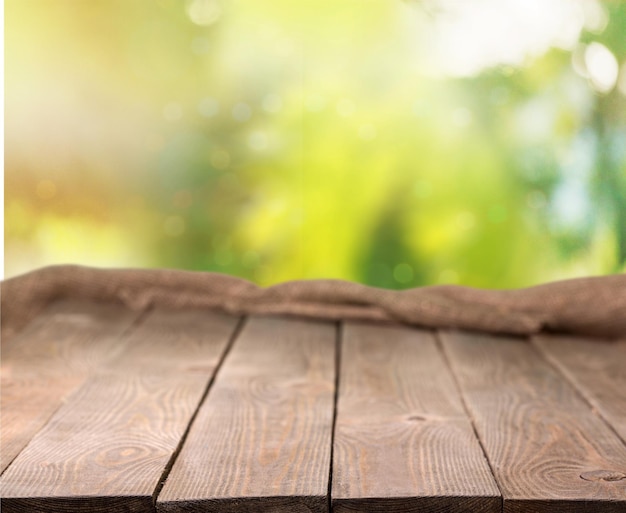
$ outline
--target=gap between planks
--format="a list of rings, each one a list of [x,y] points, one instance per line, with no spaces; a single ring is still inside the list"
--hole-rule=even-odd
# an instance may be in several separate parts
[[[500,494],[454,383],[432,332],[412,328],[351,322],[345,323],[334,444],[332,499],[333,510],[337,512],[370,511],[499,513],[501,509]]]
[[[71,393],[78,389],[98,366],[114,358],[121,348],[127,335],[139,325],[147,312],[133,312],[119,305],[111,304],[97,305],[69,300],[58,300],[51,303],[18,333],[2,341],[2,398],[3,422],[0,464],[0,475],[4,472],[37,433],[45,427]]]
[[[155,507],[157,498],[163,487],[171,470],[177,459],[200,409],[204,403],[225,359],[231,350],[247,319],[244,315],[239,320],[224,350],[218,363],[207,384],[204,392],[194,411],[176,448],[164,470],[160,480],[152,496],[152,502]]]
[[[446,368],[448,369],[451,375],[465,412],[471,424],[474,435],[479,445],[492,476],[500,497],[500,511],[504,511],[504,502],[503,495],[494,470],[493,465],[488,456],[483,442],[477,431],[476,422],[462,392],[458,378],[444,349],[441,337],[441,330],[435,330],[433,334],[435,338],[437,347],[440,354],[445,363]]]
[[[154,511],[154,493],[164,472],[204,394],[217,364],[221,361],[239,319],[205,311],[155,311],[144,322],[128,335],[113,359],[102,369],[91,376],[64,404],[14,461],[1,479],[3,494],[2,506],[4,511],[41,511],[87,512],[108,504],[115,509],[126,496],[128,511]],[[86,478],[77,481],[77,474]],[[76,425],[81,425],[83,429],[76,431]],[[43,460],[46,466],[37,465]]]
[[[600,341],[581,337],[558,335],[536,335],[530,341],[546,360],[578,392],[580,396],[617,436],[626,444],[626,373],[626,340]]]
[[[611,479],[611,475],[623,475],[626,470],[626,448],[621,440],[580,396],[579,392],[525,339],[512,337],[460,332],[442,332],[443,347],[460,384],[462,393],[474,419],[476,428],[503,495],[504,512],[524,512],[543,513],[596,511],[601,512],[621,512],[626,510],[626,481]]]
[[[335,386],[335,351],[337,339],[336,325],[327,322],[275,317],[253,317],[241,332],[233,348],[225,360],[206,400],[203,404],[156,503],[158,512],[220,511],[327,512],[328,486]]]
[[[235,327],[214,369],[213,373],[208,379],[192,413],[177,444],[166,463],[151,496],[141,495],[134,497],[128,495],[126,506],[131,507],[149,507],[149,511],[154,511],[154,506],[163,485],[178,461],[181,452],[201,410],[210,399],[213,385],[218,381],[218,377],[227,358],[235,345],[244,326],[244,322],[242,318]],[[332,420],[330,430],[330,455],[327,473],[328,479],[326,491],[326,509],[330,508],[334,489],[332,485],[335,461],[336,428],[339,417],[341,413],[338,407],[342,390],[342,374],[340,370],[344,364],[343,343],[345,324],[339,326],[335,324],[334,349],[334,380],[332,404]],[[449,349],[443,346],[450,346],[439,340],[436,347],[444,361],[446,367],[454,382],[454,387],[462,405],[465,416],[471,418],[471,425],[474,435],[489,463],[491,474],[496,476],[495,482],[500,486],[501,470],[496,470],[490,458],[494,456],[493,448],[489,448],[485,443],[481,436],[474,417],[477,411],[475,402],[469,404],[465,395],[468,389],[461,384],[459,372],[459,360],[454,365],[450,360]],[[578,382],[573,383],[567,372],[577,375],[568,364],[561,362],[557,364],[526,340],[527,349],[535,353],[535,357],[525,356],[537,362],[537,368],[549,366],[553,375],[558,376],[557,381],[561,380],[577,394],[579,399],[592,411],[606,403],[587,387],[586,391],[581,390],[582,385]],[[527,497],[510,501],[506,504],[502,503],[498,510],[515,511],[581,511],[582,499],[578,497],[559,500]],[[268,507],[281,508],[288,510],[294,507],[294,503],[277,497],[256,497],[250,496],[245,498],[250,509],[246,509],[226,499],[219,499],[197,504],[198,509],[210,504],[216,507],[236,511],[255,511],[262,506],[266,511]],[[64,511],[96,511],[108,504],[113,507],[122,507],[124,503],[124,498],[107,497],[93,498],[88,508],[85,504],[80,502],[80,498],[54,498],[50,497],[50,505],[55,504]],[[499,339],[503,344],[502,348],[495,347],[495,352],[507,350],[511,339],[506,337],[492,337],[488,335],[479,335],[461,334],[461,338],[480,339]],[[610,500],[594,502],[592,507],[600,506],[603,511],[619,511],[611,507],[619,508],[623,507],[623,501],[612,505]],[[367,499],[371,507],[375,509],[386,506],[388,498],[371,497]],[[37,511],[38,506],[37,498],[31,498],[23,500],[22,505],[27,507],[29,511]],[[410,498],[402,504],[406,498],[398,498],[397,505],[408,511],[415,505]],[[140,322],[136,319],[123,333],[132,335],[134,329]],[[613,427],[603,415],[596,418],[607,427]],[[431,511],[439,511],[443,504],[437,505],[434,501]],[[376,329],[383,329],[380,333],[387,334],[395,332],[379,327],[371,326]],[[420,331],[412,328],[402,328],[413,333]],[[319,508],[319,501],[313,501],[312,507]],[[58,408],[48,420],[58,416]],[[120,362],[120,368],[131,369]],[[119,339],[126,338],[126,335],[119,335]],[[193,500],[188,503],[193,508]],[[443,337],[449,336],[449,333],[444,333]],[[505,487],[506,494],[511,491]],[[500,471],[500,478],[496,473]],[[48,429],[45,425],[43,431]],[[575,402],[575,398],[569,400]],[[3,502],[3,508],[7,505]],[[305,499],[303,504],[308,503]],[[617,432],[614,427],[612,431]]]
[[[330,457],[329,474],[327,496],[327,511],[328,513],[332,512],[332,489],[333,473],[334,451],[335,437],[337,417],[337,407],[339,394],[342,351],[342,347],[344,334],[344,323],[340,322],[336,322],[336,329],[335,354],[335,383],[333,403],[333,417],[331,431],[331,438]]]

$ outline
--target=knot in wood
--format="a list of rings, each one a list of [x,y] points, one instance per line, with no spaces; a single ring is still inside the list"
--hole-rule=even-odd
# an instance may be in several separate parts
[[[608,470],[595,470],[593,471],[584,472],[579,476],[583,479],[589,481],[603,481],[612,482],[621,480],[626,479],[626,474],[622,472],[618,471]]]

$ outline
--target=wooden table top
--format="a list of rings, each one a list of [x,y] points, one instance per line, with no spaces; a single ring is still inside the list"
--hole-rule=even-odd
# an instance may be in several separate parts
[[[3,512],[383,512],[626,512],[626,343],[542,335],[531,339],[352,322],[338,323],[279,317],[235,317],[215,312],[154,310],[140,315],[117,305],[64,302],[54,303],[17,335],[2,343],[1,503]]]

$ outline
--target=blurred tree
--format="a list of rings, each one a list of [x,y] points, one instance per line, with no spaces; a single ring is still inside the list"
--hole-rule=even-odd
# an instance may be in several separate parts
[[[93,1],[6,0],[6,222],[8,275],[49,263],[73,261],[99,265],[149,265],[228,272],[265,284],[296,278],[345,278],[394,289],[441,282],[490,287],[524,286],[551,279],[624,270],[626,262],[626,4],[588,0],[544,4],[545,19],[535,20],[525,2],[500,3],[390,2],[313,1],[223,2],[217,0]],[[566,14],[558,25],[551,14]]]

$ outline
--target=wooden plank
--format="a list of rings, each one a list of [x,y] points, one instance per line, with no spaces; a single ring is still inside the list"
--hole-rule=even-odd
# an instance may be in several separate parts
[[[2,343],[1,383],[2,391],[1,399],[2,421],[0,459],[0,470],[4,471],[9,464],[56,411],[67,396],[81,384],[89,373],[115,355],[120,346],[119,338],[131,325],[138,314],[119,305],[82,302],[60,301],[51,305],[37,317],[18,335]]]
[[[503,496],[505,512],[550,513],[605,512],[626,511],[626,480],[610,478],[626,473],[626,447],[609,427],[595,415],[572,387],[550,366],[527,340],[465,333],[442,333],[444,348],[449,358]]]
[[[333,511],[337,513],[358,511],[379,512],[501,512],[500,494],[461,401],[453,379],[431,333],[407,328],[348,323],[344,325],[342,343],[340,380],[333,454],[332,495]]]
[[[327,512],[327,495],[330,465],[331,439],[334,404],[334,377],[336,330],[334,324],[291,319],[255,317],[245,326],[220,370],[207,399],[200,410],[156,504],[158,512],[249,512]]]
[[[573,385],[620,436],[626,443],[626,340],[618,341],[605,341],[569,336],[542,335],[534,338],[533,342],[550,362],[562,372]]]
[[[91,512],[98,508],[120,511],[154,511],[153,496],[170,460],[177,449],[236,326],[237,319],[226,315],[196,311],[175,312],[155,311],[128,338],[122,349],[103,371],[93,375],[67,401],[21,453],[0,479],[3,511],[33,511]]]

